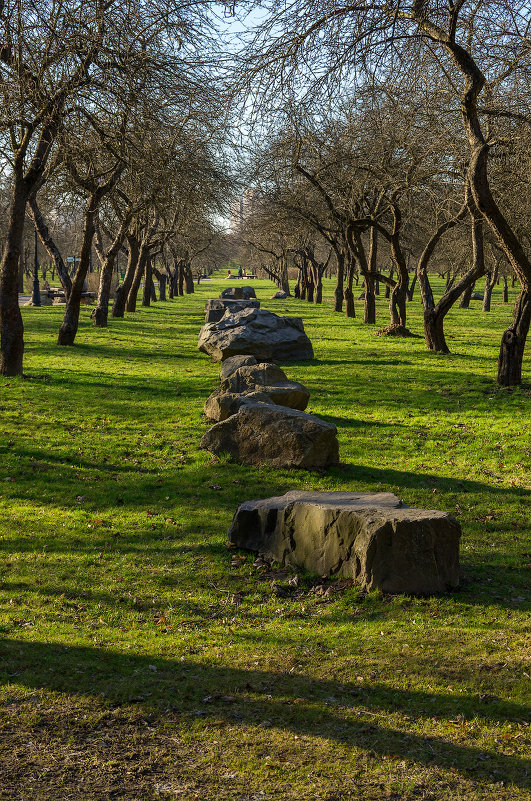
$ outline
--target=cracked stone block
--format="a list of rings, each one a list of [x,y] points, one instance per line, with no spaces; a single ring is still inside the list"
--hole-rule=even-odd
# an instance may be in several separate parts
[[[234,545],[256,552],[264,558],[306,569],[321,576],[334,575],[351,578],[365,590],[380,589],[384,593],[430,595],[449,591],[459,586],[459,545],[461,530],[459,523],[450,515],[442,511],[417,509],[404,506],[396,496],[390,493],[365,494],[361,493],[291,491],[282,496],[245,502],[238,507],[229,530],[229,539]]]

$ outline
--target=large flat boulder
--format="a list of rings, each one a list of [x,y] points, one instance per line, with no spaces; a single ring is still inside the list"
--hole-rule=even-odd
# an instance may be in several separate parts
[[[290,491],[283,496],[245,502],[238,507],[229,530],[229,539],[234,545],[259,553],[262,557],[304,568],[321,576],[336,575],[352,578],[366,590],[378,589],[387,593],[412,594],[433,594],[455,589],[459,584],[459,543],[461,532],[459,523],[445,512],[411,508],[402,505],[399,499],[391,493],[363,494],[344,492],[318,492]]]
[[[229,298],[224,299],[218,298],[208,300],[205,306],[205,323],[216,322],[221,319],[227,310],[231,313],[238,311],[244,308],[259,308],[261,303],[257,300],[237,300]]]
[[[198,344],[198,349],[212,356],[215,361],[222,361],[234,355],[253,355],[260,361],[295,361],[312,359],[314,355],[311,343],[304,330],[302,319],[297,317],[281,317],[261,309],[247,308],[231,314],[226,313],[218,323],[206,323],[201,329]]]
[[[229,453],[234,460],[247,465],[269,465],[284,468],[294,468],[317,469],[339,464],[337,433],[335,425],[319,419],[303,412],[279,406],[274,406],[263,403],[246,403],[240,407],[239,411],[221,422],[216,423],[201,439],[201,447],[215,454]]]

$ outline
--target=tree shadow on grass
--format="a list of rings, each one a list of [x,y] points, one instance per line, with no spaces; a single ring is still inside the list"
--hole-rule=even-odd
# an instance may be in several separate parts
[[[471,719],[522,721],[529,719],[530,708],[502,700],[484,702],[480,696],[433,694],[424,691],[396,689],[379,683],[361,686],[348,681],[317,679],[301,674],[224,667],[211,664],[121,653],[103,649],[4,639],[0,643],[1,663],[0,682],[38,690],[102,699],[113,708],[136,703],[167,723],[173,716],[185,723],[186,719],[223,720],[232,725],[253,726],[264,725],[299,735],[318,736],[345,746],[353,746],[381,757],[398,756],[428,766],[457,770],[470,779],[487,779],[492,777],[522,788],[529,787],[529,762],[518,756],[504,754],[465,742],[455,742],[439,734],[420,734],[404,728],[396,728],[386,719],[394,713],[402,713],[417,720],[424,718],[428,726],[436,721],[454,731]]]

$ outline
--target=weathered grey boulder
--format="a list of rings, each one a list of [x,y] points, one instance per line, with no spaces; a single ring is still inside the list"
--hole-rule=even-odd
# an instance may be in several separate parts
[[[238,311],[244,308],[259,308],[261,303],[257,300],[237,300],[230,298],[221,299],[221,298],[207,300],[205,307],[205,322],[217,322],[222,318],[226,311],[233,312]]]
[[[219,392],[242,393],[259,391],[267,394],[271,400],[276,404],[304,411],[308,404],[310,393],[306,387],[298,382],[290,381],[282,369],[273,363],[261,363],[259,364],[241,366],[228,377],[221,382]]]
[[[243,287],[243,298],[246,299],[251,299],[256,298],[256,293],[254,287],[247,285]]]
[[[284,299],[288,298],[288,294],[284,291],[280,290],[278,290],[275,294],[271,296],[271,299]]]
[[[204,407],[204,413],[207,419],[218,422],[224,420],[238,411],[241,405],[252,400],[283,406],[304,411],[308,404],[310,393],[308,389],[298,382],[288,380],[286,374],[276,365],[269,363],[244,365],[230,372],[229,376],[221,381],[219,388],[214,391],[207,400]],[[250,357],[231,357],[235,359],[244,359]]]
[[[248,403],[242,406],[237,413],[214,425],[203,437],[200,444],[204,448],[215,454],[228,453],[238,462],[250,465],[260,465],[265,464],[285,468],[297,468],[316,469],[338,464],[339,460],[337,433],[335,425],[319,419],[303,412],[279,406],[272,406],[261,403]]]
[[[220,379],[223,381],[235,372],[239,368],[244,366],[257,364],[257,359],[253,356],[238,355],[236,356],[230,357],[222,363],[220,371]]]
[[[483,301],[484,299],[484,293],[480,292],[473,292],[471,296],[471,300],[478,300]]]
[[[257,403],[274,404],[268,394],[258,391],[251,391],[245,394],[239,393],[221,392],[218,390],[211,394],[205,403],[203,412],[209,421],[218,422],[222,421],[237,413],[243,405],[251,403]]]
[[[244,296],[243,295],[243,286],[239,286],[237,287],[228,287],[220,292],[220,298],[225,299],[242,300]]]
[[[234,545],[257,552],[263,557],[304,568],[321,576],[334,574],[352,578],[366,590],[379,589],[385,593],[430,594],[444,592],[459,585],[459,555],[460,525],[452,516],[440,511],[415,509],[403,506],[397,497],[391,493],[365,494],[342,492],[315,492],[291,491],[280,497],[245,502],[238,508],[229,531],[229,539]]]
[[[253,355],[260,361],[289,361],[308,360],[313,358],[313,349],[311,343],[304,330],[302,319],[297,317],[280,317],[263,309],[247,308],[232,314],[226,313],[218,323],[206,323],[201,329],[198,344],[198,349],[212,356],[214,360],[221,361],[238,354]]]

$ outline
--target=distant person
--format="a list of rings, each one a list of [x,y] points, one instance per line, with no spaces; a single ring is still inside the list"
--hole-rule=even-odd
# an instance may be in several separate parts
[[[243,271],[242,266],[239,266],[238,271],[238,279],[242,279],[243,277]]]
[[[229,279],[231,279],[232,275],[231,277],[231,271],[232,270],[228,269],[226,278]]]

